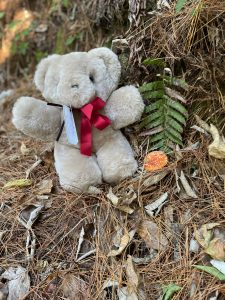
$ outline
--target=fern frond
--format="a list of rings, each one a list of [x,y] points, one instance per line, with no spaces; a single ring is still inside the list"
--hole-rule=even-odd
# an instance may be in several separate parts
[[[164,120],[163,117],[159,117],[158,119],[152,122],[151,122],[145,126],[147,129],[151,129],[156,127],[162,125]]]
[[[163,139],[165,136],[164,132],[161,132],[156,134],[152,137],[151,138],[151,143],[153,143]]]
[[[170,87],[177,85],[181,86],[180,85],[184,83],[171,76],[167,76],[163,75],[160,80],[145,84],[139,88],[139,91],[142,92],[143,98],[149,102],[145,109],[145,116],[140,125],[141,128],[145,127],[145,128],[154,132],[149,136],[150,142],[152,146],[149,150],[154,150],[159,149],[169,154],[173,152],[176,143],[177,144],[183,146],[182,140],[182,136],[183,128],[186,124],[186,120],[188,115],[187,109],[185,108],[183,104],[185,100],[180,93]],[[159,126],[160,126],[160,132],[155,131],[153,130]]]
[[[184,116],[179,113],[175,110],[170,107],[168,107],[168,115],[169,115],[175,119],[176,120],[180,122],[181,124],[186,125],[186,120]]]
[[[167,125],[171,127],[172,128],[173,128],[177,131],[181,133],[183,132],[183,127],[179,124],[181,123],[179,123],[174,119],[168,116],[167,119]]]
[[[148,113],[160,108],[160,106],[161,108],[163,104],[163,100],[161,99],[159,100],[155,101],[157,102],[152,103],[149,105],[145,107],[145,112]]]
[[[143,93],[148,91],[152,91],[160,89],[163,89],[164,88],[164,84],[163,81],[157,81],[149,83],[143,85],[140,87],[139,88],[139,92]]]
[[[163,89],[161,90],[153,91],[149,91],[144,93],[144,98],[147,99],[157,99],[161,98],[165,95],[165,91]]]
[[[174,100],[173,100],[167,96],[164,96],[167,101],[167,104],[172,108],[176,110],[185,116],[189,115],[188,114],[187,110],[186,109],[181,103]]]

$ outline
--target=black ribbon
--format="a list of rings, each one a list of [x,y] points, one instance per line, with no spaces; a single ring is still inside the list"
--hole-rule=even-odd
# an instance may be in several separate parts
[[[61,136],[65,123],[64,119],[62,123],[58,134],[56,140],[58,142]],[[50,106],[54,106],[58,107],[63,108],[63,105],[51,103],[48,103],[46,104]]]

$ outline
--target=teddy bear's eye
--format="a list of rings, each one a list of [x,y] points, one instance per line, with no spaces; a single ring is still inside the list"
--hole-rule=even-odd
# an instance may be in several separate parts
[[[79,88],[79,85],[77,84],[73,84],[75,85],[71,85],[71,88]]]
[[[90,81],[94,83],[94,79],[93,75],[90,75],[89,77]]]

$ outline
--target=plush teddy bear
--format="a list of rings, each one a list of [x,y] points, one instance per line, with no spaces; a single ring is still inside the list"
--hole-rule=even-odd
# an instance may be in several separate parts
[[[41,60],[36,69],[34,80],[36,86],[48,103],[44,101],[30,97],[22,97],[17,100],[13,108],[13,123],[15,127],[27,135],[45,141],[55,141],[54,154],[56,170],[59,176],[61,186],[67,190],[77,193],[88,191],[90,187],[101,184],[102,180],[109,183],[116,183],[125,178],[132,176],[137,169],[137,163],[130,145],[119,129],[120,129],[139,120],[143,112],[144,104],[140,94],[134,86],[129,85],[117,89],[121,71],[121,67],[117,55],[106,47],[93,49],[88,52],[74,52],[63,55],[51,55]],[[76,133],[78,137],[78,143],[76,139]]]

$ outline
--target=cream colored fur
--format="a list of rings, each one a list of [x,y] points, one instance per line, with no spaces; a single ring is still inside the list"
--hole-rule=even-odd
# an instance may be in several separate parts
[[[35,73],[34,80],[36,87],[40,90],[47,101],[56,104],[70,105],[74,108],[80,108],[91,101],[97,96],[108,102],[102,112],[112,120],[112,125],[101,131],[93,128],[93,155],[90,157],[82,155],[79,149],[79,144],[74,147],[68,144],[65,131],[63,130],[62,135],[59,141],[55,143],[54,153],[56,170],[59,176],[60,184],[67,190],[78,193],[88,191],[89,187],[100,184],[103,180],[110,183],[115,183],[125,178],[133,175],[137,168],[137,163],[134,157],[133,152],[128,142],[119,129],[135,122],[140,119],[144,106],[141,96],[137,89],[133,86],[128,86],[122,87],[116,90],[120,77],[121,67],[117,57],[112,51],[106,48],[97,48],[87,52],[75,52],[64,55],[52,55],[42,60],[39,64]],[[45,141],[55,141],[61,125],[61,117],[62,113],[61,108],[51,106],[47,106],[46,102],[30,97],[22,97],[18,99],[13,108],[13,122],[16,128],[20,130],[27,135]],[[79,112],[75,112],[74,116],[78,133],[80,130],[80,123],[81,117]]]

